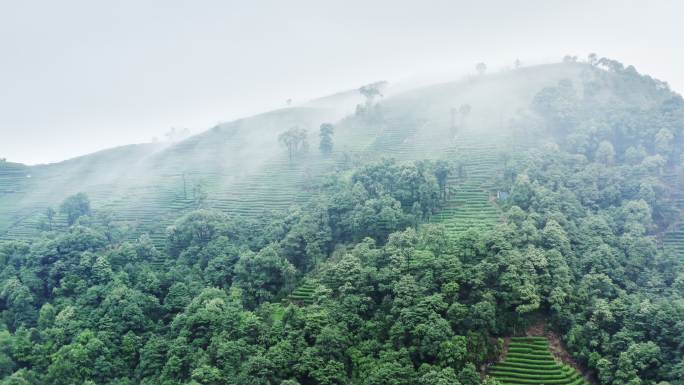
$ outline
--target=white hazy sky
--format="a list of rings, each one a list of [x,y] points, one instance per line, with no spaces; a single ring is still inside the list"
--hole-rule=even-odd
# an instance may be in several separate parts
[[[42,0],[0,0],[0,157],[31,164],[56,161],[121,144],[144,142],[163,135],[171,127],[187,127],[196,133],[216,123],[283,106],[290,97],[295,103],[381,79],[395,81],[428,74],[452,72],[455,79],[483,60],[493,69],[509,65],[518,57],[525,63],[556,61],[568,53],[584,56],[591,51],[633,65],[641,72],[669,82],[674,90],[684,92],[684,1],[544,0],[525,1],[349,0],[263,0],[184,1],[166,0]]]

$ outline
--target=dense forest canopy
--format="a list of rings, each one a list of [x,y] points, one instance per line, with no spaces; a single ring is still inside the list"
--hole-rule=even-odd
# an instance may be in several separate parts
[[[495,207],[500,217],[490,228],[466,224],[464,231],[454,231],[440,221],[453,199],[472,191],[453,187],[468,183],[476,175],[466,153],[410,161],[389,155],[384,159],[357,159],[315,180],[307,188],[308,199],[300,204],[255,216],[220,210],[204,198],[179,215],[159,243],[143,233],[130,240],[128,227],[111,214],[92,205],[86,193],[69,196],[57,210],[47,211],[39,238],[10,240],[0,243],[0,384],[167,385],[185,384],[324,385],[467,385],[507,383],[489,370],[508,348],[509,336],[519,336],[538,323],[559,336],[573,361],[591,383],[626,385],[684,384],[684,253],[675,247],[664,247],[664,238],[677,232],[684,205],[684,101],[664,84],[614,60],[591,57],[585,64],[568,57],[566,65],[582,68],[580,79],[564,79],[536,90],[527,110],[512,116],[504,128],[515,132],[518,141],[533,145],[505,147],[486,185],[492,199],[481,204]],[[343,128],[354,126],[373,133],[389,121],[408,117],[397,113],[414,99],[381,100],[381,82],[360,88],[365,99],[353,114],[335,123],[321,124],[319,149],[329,159]],[[444,131],[457,136],[486,120],[477,114],[478,105],[461,104],[443,110]],[[305,129],[290,127],[279,139],[287,151],[287,163],[296,163],[304,150]],[[58,213],[68,219],[67,227],[54,227],[51,220]],[[424,126],[430,123],[413,118],[409,123]],[[415,109],[432,111],[422,103]]]

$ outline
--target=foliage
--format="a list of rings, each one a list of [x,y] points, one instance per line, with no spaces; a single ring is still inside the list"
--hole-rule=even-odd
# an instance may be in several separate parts
[[[90,213],[90,201],[87,195],[83,193],[79,193],[66,198],[60,207],[60,212],[67,216],[67,222],[69,225],[73,225],[79,217],[91,214]]]
[[[278,136],[278,141],[286,147],[288,151],[288,158],[291,162],[299,155],[307,151],[308,149],[308,145],[307,138],[308,134],[306,130],[298,127],[292,127]]]
[[[329,123],[325,123],[320,125],[320,143],[319,148],[323,154],[331,154],[333,147],[333,140],[332,138],[334,134],[334,126]]]
[[[452,165],[449,161],[370,162],[320,178],[309,200],[287,210],[250,219],[205,208],[207,197],[198,190],[197,210],[185,212],[156,244],[148,236],[126,240],[114,214],[92,209],[84,193],[68,198],[59,210],[69,222],[66,228],[50,225],[38,240],[0,242],[0,384],[286,384],[290,385],[337,384],[497,384],[496,378],[481,376],[480,369],[499,358],[502,346],[497,337],[521,334],[541,318],[560,334],[576,360],[594,372],[601,384],[681,384],[684,373],[681,344],[684,337],[684,273],[681,257],[659,246],[658,236],[674,222],[672,174],[680,172],[684,132],[684,103],[658,81],[641,76],[616,61],[594,58],[581,87],[567,80],[538,92],[532,105],[555,143],[511,155],[495,185],[510,195],[500,206],[505,218],[492,230],[469,229],[451,237],[443,226],[426,223],[444,205]],[[496,364],[489,373],[503,381],[517,376],[515,361],[529,369],[528,377],[546,376],[533,371],[552,366],[559,382],[576,375],[557,365],[535,341],[524,341],[508,350],[509,363]],[[304,130],[292,129],[281,136],[293,159],[303,150]],[[379,87],[365,89],[369,100],[380,95]],[[611,83],[608,72],[623,81]]]

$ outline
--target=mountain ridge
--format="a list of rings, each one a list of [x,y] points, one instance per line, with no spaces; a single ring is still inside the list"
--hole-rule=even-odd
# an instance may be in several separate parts
[[[363,97],[356,91],[345,91],[296,106],[278,109],[220,124],[178,142],[166,144],[136,144],[112,148],[48,165],[26,166],[32,176],[18,185],[14,194],[0,194],[0,238],[12,238],[12,231],[21,237],[38,232],[37,228],[47,207],[57,207],[66,196],[83,191],[90,195],[95,208],[108,208],[118,212],[129,206],[160,206],[150,215],[122,215],[134,227],[159,215],[166,216],[194,207],[192,189],[204,189],[210,204],[227,211],[243,212],[243,202],[258,203],[251,211],[284,209],[309,195],[306,190],[316,177],[359,160],[385,156],[406,160],[438,157],[454,145],[454,110],[467,105],[471,111],[457,119],[463,134],[492,139],[501,133],[502,137],[515,135],[515,120],[532,121],[529,106],[535,94],[544,87],[551,86],[566,78],[580,84],[581,77],[599,71],[583,63],[557,63],[522,68],[498,73],[467,77],[461,80],[434,84],[394,93],[374,102],[373,109],[366,112],[339,112],[352,105],[364,106]],[[311,150],[294,161],[286,161],[284,149],[278,142],[278,135],[293,127],[306,129]],[[334,150],[330,156],[322,156],[316,148],[318,127],[323,123],[335,123]],[[333,101],[341,98],[345,108],[335,108]],[[325,101],[326,107],[312,107],[317,101]],[[137,234],[151,231],[144,227]],[[157,229],[159,238],[164,230]]]

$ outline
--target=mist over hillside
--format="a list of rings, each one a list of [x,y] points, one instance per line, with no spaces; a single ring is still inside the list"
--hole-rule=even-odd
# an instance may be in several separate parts
[[[20,168],[11,174],[13,181],[0,197],[3,219],[0,223],[0,231],[7,237],[14,233],[22,236],[35,232],[40,217],[48,207],[55,207],[67,196],[80,192],[89,193],[95,207],[114,209],[133,226],[143,226],[143,232],[154,230],[144,226],[146,214],[134,206],[145,206],[154,217],[168,213],[175,217],[177,209],[192,208],[192,190],[199,186],[207,192],[207,204],[229,210],[237,208],[233,202],[272,197],[272,206],[256,201],[254,211],[281,209],[296,201],[312,178],[341,166],[344,160],[400,155],[403,160],[437,156],[455,144],[449,131],[452,109],[468,104],[472,109],[467,118],[468,132],[506,134],[510,122],[528,112],[530,103],[536,92],[565,78],[578,80],[583,68],[581,64],[555,64],[480,76],[472,75],[463,80],[418,88],[382,97],[382,119],[375,122],[354,117],[355,106],[364,104],[364,98],[357,89],[311,101],[300,107],[290,107],[218,125],[206,131],[176,143],[133,145],[112,149],[54,164]],[[336,126],[334,152],[324,159],[315,148],[291,163],[284,160],[285,148],[277,142],[280,134],[294,126],[307,130],[310,146],[316,147],[318,127],[326,121]],[[136,214],[123,214],[121,210],[135,210]],[[155,230],[160,236],[164,231],[163,226]]]
[[[0,384],[153,385],[367,385],[684,384],[684,99],[664,83],[612,59],[591,55],[584,60],[567,55],[561,62],[491,71],[481,62],[468,77],[410,88],[382,80],[314,100],[220,124],[182,140],[122,146],[51,164],[31,166],[0,161]]]

